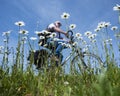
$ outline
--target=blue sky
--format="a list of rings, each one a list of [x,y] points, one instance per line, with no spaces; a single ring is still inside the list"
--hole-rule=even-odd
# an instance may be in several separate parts
[[[37,36],[33,33],[37,30],[40,30],[45,29],[48,24],[57,20],[60,20],[63,24],[62,29],[66,30],[65,29],[65,24],[64,20],[61,19],[60,15],[64,12],[66,12],[70,14],[70,19],[69,17],[68,23],[70,24],[72,23],[77,25],[75,31],[83,34],[86,31],[94,31],[98,23],[102,21],[111,22],[112,25],[118,25],[118,16],[117,12],[113,11],[113,7],[117,4],[120,4],[120,0],[0,0],[0,29],[1,33],[0,38],[0,45],[4,44],[1,42],[3,41],[2,32],[5,32],[9,30],[13,30],[12,31],[10,35],[10,46],[15,46],[15,45],[17,42],[18,30],[17,26],[14,25],[15,22],[20,21],[24,21],[26,25],[24,28],[25,29],[29,31],[29,36]],[[39,22],[38,24],[38,28],[37,26],[37,22]],[[112,33],[109,34],[113,35]]]
[[[119,4],[119,0],[91,0],[93,1],[87,0],[64,0],[23,0],[9,0],[11,1],[5,0],[0,0],[0,26],[1,24],[0,29],[1,32],[11,30],[15,30],[16,26],[13,24],[17,21],[23,20],[26,24],[25,29],[29,30],[31,35],[36,28],[37,22],[38,20],[39,22],[39,28],[37,29],[41,30],[44,29],[47,25],[48,24],[56,20],[60,20],[64,23],[63,19],[62,21],[60,17],[60,16],[63,12],[67,12],[71,15],[69,21],[69,23],[75,23],[77,26],[76,30],[80,32],[83,32],[87,30],[92,30],[96,27],[98,22],[104,21],[108,21],[114,23],[112,24],[116,24],[117,22],[117,12],[114,12],[112,8],[117,4]]]

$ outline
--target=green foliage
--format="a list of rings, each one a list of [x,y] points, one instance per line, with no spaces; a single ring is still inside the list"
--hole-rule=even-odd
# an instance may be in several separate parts
[[[34,72],[29,69],[23,72],[22,71],[18,69],[14,72],[13,71],[9,74],[8,72],[1,69],[0,72],[0,96],[41,96],[119,96],[120,94],[119,87],[120,89],[120,79],[119,81],[120,75],[120,69],[114,66],[112,67],[108,67],[110,68],[106,70],[100,74],[91,74],[86,72],[81,75],[81,74],[74,75],[61,73],[61,68],[57,68],[49,72],[40,73],[36,75]]]

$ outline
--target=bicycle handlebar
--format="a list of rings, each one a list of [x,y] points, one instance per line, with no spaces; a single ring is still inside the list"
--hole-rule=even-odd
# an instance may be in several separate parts
[[[73,31],[72,30],[68,30],[67,33],[69,34],[70,32],[72,37],[73,35]]]
[[[68,37],[72,43],[73,42],[74,42],[73,38],[74,40],[73,31],[71,30],[69,30],[67,31]]]

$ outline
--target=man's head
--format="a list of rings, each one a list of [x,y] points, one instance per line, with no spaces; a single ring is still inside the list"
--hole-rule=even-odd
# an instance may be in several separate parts
[[[55,23],[57,27],[61,27],[62,25],[60,21],[55,21]]]

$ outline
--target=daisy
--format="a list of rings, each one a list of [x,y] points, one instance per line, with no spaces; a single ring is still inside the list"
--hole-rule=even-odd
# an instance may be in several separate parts
[[[78,45],[78,42],[75,42],[71,45],[73,45],[73,47]]]
[[[65,87],[67,85],[69,85],[69,83],[70,82],[66,81],[64,83]]]
[[[86,52],[90,49],[86,47],[84,49],[83,47],[83,52]]]
[[[88,38],[90,39],[94,39],[94,35],[89,35]]]
[[[91,31],[87,31],[84,33],[86,37],[87,36],[88,36],[92,34],[92,32]]]
[[[65,12],[61,15],[62,20],[63,19],[68,19],[70,16],[70,14]]]
[[[88,43],[84,40],[83,39],[82,44],[86,45]]]
[[[98,42],[96,41],[98,40],[94,39],[90,41],[93,43]]]
[[[107,23],[103,21],[99,23],[98,24],[97,28],[101,28],[100,29],[105,27],[105,23]]]
[[[59,41],[61,39],[56,38],[52,39],[55,41]]]
[[[116,38],[120,38],[120,34],[119,33],[114,35]]]
[[[20,30],[20,32],[18,33],[22,34],[26,34],[26,36],[29,32],[26,30]]]
[[[70,44],[66,44],[67,49],[68,48],[71,48],[71,45]]]
[[[7,42],[7,39],[3,39],[3,42]]]
[[[95,38],[97,35],[98,34],[93,34],[91,35]]]
[[[2,36],[3,36],[7,35],[11,33],[11,31],[6,31],[8,32],[3,32]]]
[[[120,5],[116,4],[117,5],[113,7],[113,10],[116,11],[120,11]]]
[[[47,44],[42,45],[45,47],[46,47],[49,45]]]
[[[91,47],[91,45],[87,45],[84,47],[89,48]]]
[[[39,42],[38,45],[41,46],[42,44],[42,42]]]
[[[21,26],[25,26],[25,23],[23,21],[19,21],[14,23],[16,24],[14,25]]]
[[[34,41],[38,39],[35,37],[30,37],[30,39]]]
[[[44,36],[40,36],[40,39],[45,39],[45,37]]]
[[[52,33],[50,36],[51,38],[55,38],[57,34],[56,33]]]
[[[103,25],[106,27],[107,27],[111,25],[110,22],[107,22]]]
[[[61,45],[63,46],[67,46],[65,42],[64,44],[62,41]]]
[[[4,46],[0,46],[0,50],[4,49]]]
[[[100,28],[97,28],[93,30],[96,32],[100,31]]]
[[[35,31],[36,36],[37,35],[43,33],[40,31]]]
[[[112,28],[111,26],[111,30],[113,30],[113,31],[118,29],[118,27],[117,26],[113,26]]]
[[[78,33],[76,33],[76,36],[77,38],[82,36],[82,34]]]
[[[83,40],[83,37],[78,37],[77,40]]]
[[[25,36],[23,37],[22,38],[23,41],[27,40],[27,37]]]
[[[71,29],[69,30],[72,30],[76,28],[76,24],[70,24],[69,28]]]
[[[47,30],[42,30],[42,33],[46,34],[50,34],[52,32],[45,31]]]
[[[105,40],[105,43],[108,44],[112,44],[112,39],[109,39]]]

